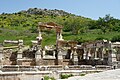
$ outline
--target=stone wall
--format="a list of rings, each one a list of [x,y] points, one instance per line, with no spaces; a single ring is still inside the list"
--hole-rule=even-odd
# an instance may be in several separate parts
[[[60,60],[54,59],[42,59],[40,60],[39,60],[36,62],[37,66],[44,65],[72,65],[74,63],[69,59],[63,59],[65,60],[59,59]]]
[[[63,61],[63,65],[73,65],[73,61],[70,59],[64,59]]]
[[[8,74],[4,75],[0,74],[0,80],[22,80],[18,77],[16,76],[18,75],[12,75]]]
[[[57,60],[53,59],[39,59],[41,60],[37,60],[36,63],[37,66],[44,65],[55,65],[55,61]]]
[[[42,76],[48,75],[49,76],[50,76],[49,73],[45,73],[35,74],[34,73],[30,74],[16,73],[17,74],[0,74],[0,80],[41,80]]]

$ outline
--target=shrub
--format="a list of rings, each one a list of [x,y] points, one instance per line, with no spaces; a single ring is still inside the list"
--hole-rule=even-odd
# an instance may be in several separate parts
[[[54,77],[44,76],[44,80],[55,80],[55,78]]]
[[[113,42],[120,41],[120,35],[116,35],[115,37],[114,35],[111,41]]]
[[[2,33],[2,30],[0,30],[0,33]]]
[[[61,78],[62,79],[66,79],[73,76],[73,74],[65,74],[63,75],[62,73]]]
[[[96,40],[101,40],[106,39],[106,40],[108,39],[102,36],[100,36],[95,39]]]
[[[85,73],[81,73],[80,76],[85,76],[86,74]]]

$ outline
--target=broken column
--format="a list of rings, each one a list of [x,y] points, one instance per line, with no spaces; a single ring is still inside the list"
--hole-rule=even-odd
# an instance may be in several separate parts
[[[61,33],[62,32],[58,33],[57,34],[57,40],[64,40]]]
[[[41,34],[42,35],[40,31],[39,32],[38,38],[37,36],[36,38],[38,42],[38,43],[36,44],[41,45],[42,38]]]
[[[33,46],[36,46],[37,48],[37,50],[35,54],[36,64],[38,66],[40,66],[42,59],[41,61],[42,57],[42,52],[41,45],[42,37],[41,28],[40,30],[41,26],[38,26],[39,34],[37,38],[36,36],[37,41],[36,42]],[[40,21],[39,25],[43,24],[41,23]]]

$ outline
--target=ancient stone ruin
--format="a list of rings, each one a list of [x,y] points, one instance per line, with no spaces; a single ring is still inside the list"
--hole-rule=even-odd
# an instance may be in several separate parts
[[[62,66],[63,69],[63,66],[76,65],[89,65],[94,66],[99,65],[114,66],[119,66],[120,56],[120,42],[112,43],[111,42],[111,41],[106,40],[102,40],[90,42],[83,43],[80,45],[78,45],[76,41],[67,41],[63,39],[62,34],[62,29],[63,27],[57,24],[52,22],[46,23],[39,22],[38,25],[39,34],[36,40],[32,40],[32,47],[24,45],[24,41],[22,40],[15,41],[11,40],[4,40],[3,44],[0,44],[0,61],[1,71],[9,70],[10,69],[8,68],[13,69],[13,71],[23,70],[23,71],[28,69],[27,67],[43,66]],[[56,31],[56,45],[50,46],[46,46],[43,48],[41,47],[42,37],[42,31],[43,29],[50,30],[52,30],[51,29]],[[8,47],[3,46],[6,44],[12,44],[12,46]],[[10,66],[14,66],[14,68],[11,68],[10,67]],[[43,69],[38,69],[41,70]],[[26,67],[24,66],[28,66]],[[31,69],[32,71],[32,68]]]

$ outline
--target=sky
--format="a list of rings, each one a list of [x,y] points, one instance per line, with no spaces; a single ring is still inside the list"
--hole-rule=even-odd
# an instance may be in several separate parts
[[[0,13],[14,13],[22,10],[26,10],[30,8],[40,8],[45,9],[43,8],[50,9],[56,9],[63,10],[67,12],[81,16],[87,17],[89,18],[96,19],[96,21],[99,17],[103,17],[107,14],[111,14],[110,15],[115,18],[120,19],[120,0],[1,0],[0,3]]]

